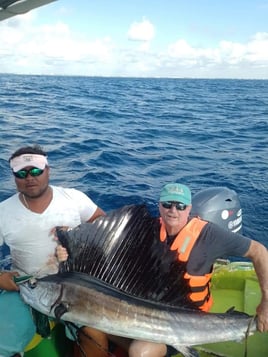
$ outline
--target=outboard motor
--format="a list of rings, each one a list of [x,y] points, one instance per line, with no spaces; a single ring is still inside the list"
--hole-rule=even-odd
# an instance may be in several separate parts
[[[204,189],[193,196],[192,201],[192,205],[191,216],[199,216],[200,218],[210,222],[212,222],[228,230],[233,232],[242,234],[242,211],[240,203],[238,196],[234,190],[229,189],[225,187],[214,187],[212,188]]]

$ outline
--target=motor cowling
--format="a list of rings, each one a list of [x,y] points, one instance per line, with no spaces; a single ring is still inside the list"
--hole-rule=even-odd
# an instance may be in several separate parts
[[[242,234],[242,211],[240,201],[238,196],[236,192],[226,187],[215,187],[202,190],[195,194],[192,199],[192,205],[191,216],[198,216],[203,219],[216,224],[228,230],[233,232]]]

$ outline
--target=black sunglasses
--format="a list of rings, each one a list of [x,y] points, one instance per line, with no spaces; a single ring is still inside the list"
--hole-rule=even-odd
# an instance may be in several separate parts
[[[44,171],[44,170],[37,168],[34,167],[28,170],[20,170],[16,172],[13,172],[13,173],[16,178],[23,179],[27,178],[28,174],[29,174],[33,177],[40,176]]]
[[[171,209],[173,205],[177,208],[175,209],[178,210],[182,211],[186,209],[187,205],[181,202],[174,202],[169,201],[165,202],[161,202],[161,205],[166,209]]]

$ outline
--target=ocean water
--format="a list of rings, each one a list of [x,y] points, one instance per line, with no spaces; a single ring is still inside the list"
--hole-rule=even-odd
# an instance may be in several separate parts
[[[8,165],[8,158],[19,147],[38,143],[48,152],[51,169],[51,183],[79,189],[88,194],[105,212],[128,204],[146,203],[153,214],[158,215],[157,203],[161,187],[168,182],[176,181],[189,185],[193,194],[208,187],[225,186],[238,192],[243,210],[243,233],[262,242],[268,247],[268,169],[268,80],[160,79],[39,76],[0,75],[0,122],[1,126],[0,157],[1,180],[0,201],[15,193],[15,184]]]

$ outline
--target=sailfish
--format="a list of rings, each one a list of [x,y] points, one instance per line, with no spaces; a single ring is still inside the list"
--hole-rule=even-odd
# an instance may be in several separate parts
[[[197,310],[190,306],[187,297],[189,289],[186,283],[182,283],[185,267],[179,263],[176,251],[171,251],[168,246],[159,240],[159,221],[150,214],[145,205],[130,205],[112,211],[106,216],[97,218],[93,223],[84,223],[70,230],[57,228],[58,241],[68,250],[68,260],[60,265],[59,273],[38,279],[33,287],[26,283],[21,285],[21,294],[25,302],[37,310],[51,317],[92,327],[113,335],[148,341],[170,345],[187,357],[194,356],[192,346],[222,341],[239,340],[256,331],[256,320],[244,313],[207,313]]]

